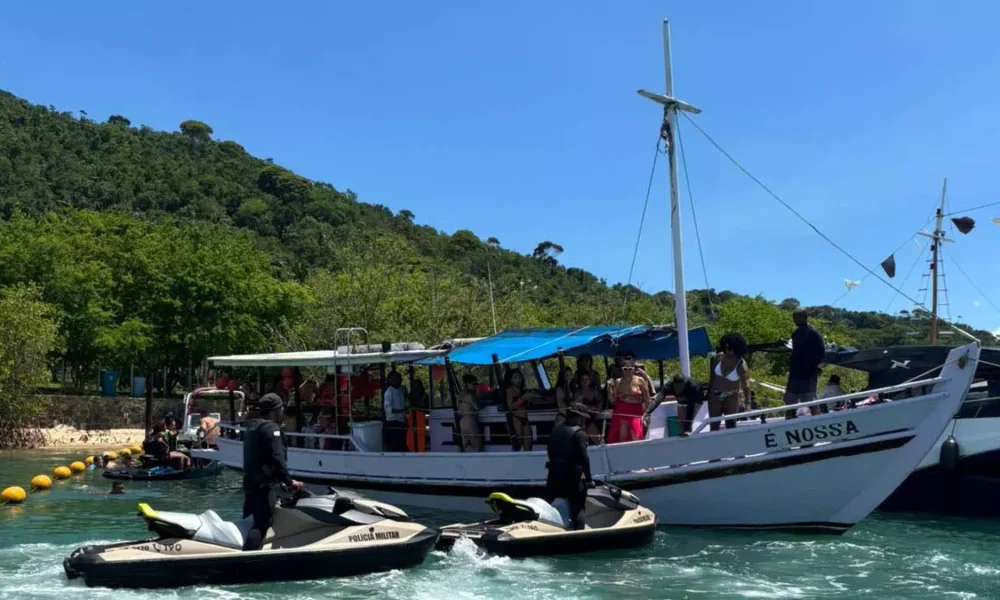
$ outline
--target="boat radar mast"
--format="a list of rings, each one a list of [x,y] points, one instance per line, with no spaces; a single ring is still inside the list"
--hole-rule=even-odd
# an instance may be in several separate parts
[[[660,94],[644,90],[638,90],[638,94],[663,106],[664,113],[661,134],[668,153],[669,167],[671,223],[674,270],[675,314],[681,374],[689,378],[691,374],[684,277],[680,209],[678,194],[677,162],[674,141],[677,110],[697,114],[702,112],[697,108],[673,97],[672,71],[669,22],[663,20],[663,37],[665,76],[665,94]]]

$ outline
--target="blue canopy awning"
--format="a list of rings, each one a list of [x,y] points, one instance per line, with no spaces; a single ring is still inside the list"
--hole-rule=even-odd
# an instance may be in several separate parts
[[[492,365],[495,354],[500,363],[512,363],[546,359],[556,356],[560,350],[567,356],[578,356],[584,354],[599,356],[614,356],[617,352],[628,351],[633,352],[638,360],[672,360],[679,356],[677,335],[673,330],[644,326],[589,326],[576,328],[549,328],[509,330],[453,350],[448,356],[451,362],[474,365]],[[706,328],[689,329],[689,349],[692,356],[708,354],[712,349]],[[420,364],[443,364],[443,358],[437,357],[425,360]]]

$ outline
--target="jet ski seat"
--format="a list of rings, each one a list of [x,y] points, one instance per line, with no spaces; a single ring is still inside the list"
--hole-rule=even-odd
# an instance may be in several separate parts
[[[190,539],[235,549],[242,549],[244,540],[252,525],[252,516],[237,522],[224,521],[215,511],[208,510],[198,515],[189,513],[171,512],[159,512],[152,509],[148,504],[143,503],[139,505],[140,514],[148,524],[151,530],[166,538]]]
[[[489,496],[488,503],[502,522],[506,524],[530,521],[538,521],[562,528],[568,527],[559,511],[542,498],[529,498],[525,500],[516,500],[503,493],[496,492]]]

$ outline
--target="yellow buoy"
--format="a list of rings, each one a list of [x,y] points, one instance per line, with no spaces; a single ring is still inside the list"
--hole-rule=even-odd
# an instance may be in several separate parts
[[[31,487],[34,489],[43,490],[47,490],[51,488],[52,484],[51,478],[43,474],[41,474],[34,477],[31,481]]]
[[[26,497],[26,493],[23,488],[16,486],[12,486],[3,490],[0,494],[0,499],[5,503],[18,504],[24,501]]]
[[[79,473],[86,470],[86,466],[83,462],[79,461],[75,461],[69,465],[70,470],[75,473]]]
[[[84,464],[88,466],[94,463],[94,456],[87,456],[84,461]]]
[[[118,454],[116,452],[112,451],[108,451],[104,453],[104,457],[114,460],[118,458]]]
[[[131,449],[129,448],[123,448],[118,451],[118,455],[122,457],[129,456],[131,455]]]
[[[143,450],[142,446],[137,444],[131,447],[131,451],[133,456],[140,456],[143,454]]]
[[[53,476],[57,479],[65,479],[71,477],[71,471],[68,467],[64,466],[58,466],[53,471]]]

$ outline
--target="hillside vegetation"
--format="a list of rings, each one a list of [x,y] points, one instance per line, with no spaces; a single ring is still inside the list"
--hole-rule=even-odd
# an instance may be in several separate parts
[[[467,229],[448,234],[415,222],[413,212],[362,203],[352,191],[309,180],[269,161],[251,156],[237,142],[213,140],[209,124],[186,120],[175,133],[157,132],[117,114],[103,123],[0,93],[0,289],[34,289],[32,297],[51,308],[32,312],[58,327],[47,358],[54,373],[65,367],[75,382],[93,381],[99,368],[166,368],[174,380],[206,356],[223,353],[330,347],[336,327],[366,326],[374,340],[389,339],[436,343],[445,338],[489,335],[496,328],[607,323],[672,323],[672,297],[667,291],[652,295],[603,281],[587,271],[559,264],[559,243],[542,239],[531,256],[505,250],[496,238],[483,239]],[[754,342],[772,341],[790,333],[793,298],[777,304],[728,292],[689,291],[692,325],[711,324],[713,333],[736,328]],[[865,346],[925,342],[928,320],[817,307],[809,309],[831,340]],[[490,303],[490,277],[496,306]],[[974,333],[992,342],[989,332]]]

